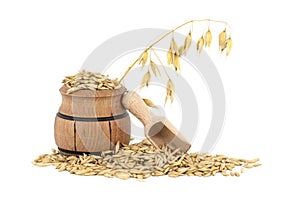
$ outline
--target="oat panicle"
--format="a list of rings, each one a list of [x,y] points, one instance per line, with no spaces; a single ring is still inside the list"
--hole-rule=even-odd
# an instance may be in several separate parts
[[[189,32],[188,32],[182,44],[178,46],[179,43],[174,36],[174,32],[185,26],[197,23],[201,23],[203,22],[208,23],[206,31],[198,40],[196,44],[196,48],[198,53],[202,52],[204,48],[210,48],[212,44],[213,39],[213,35],[210,27],[216,24],[227,25],[219,35],[219,48],[221,53],[226,52],[226,56],[228,56],[232,49],[231,29],[227,22],[222,21],[207,19],[202,20],[192,20],[184,23],[174,29],[169,31],[154,42],[145,49],[137,60],[128,68],[118,82],[121,83],[131,69],[138,63],[141,65],[142,69],[148,65],[148,71],[151,71],[154,76],[158,75],[162,76],[160,68],[163,68],[162,72],[163,71],[168,79],[171,79],[167,72],[164,68],[166,66],[173,67],[174,70],[179,73],[181,72],[181,64],[180,57],[187,55],[192,45],[193,32],[191,28]],[[161,65],[157,65],[153,59],[151,59],[151,52],[155,54],[154,46],[169,35],[172,35],[170,42],[170,47],[166,54],[166,64],[165,66],[159,58],[158,58]],[[147,77],[145,74],[140,88],[148,86],[147,81],[144,81],[144,79],[148,80],[149,76],[147,73]],[[166,94],[166,100],[170,99],[172,103],[172,97],[168,94]],[[196,36],[197,39],[200,36]]]

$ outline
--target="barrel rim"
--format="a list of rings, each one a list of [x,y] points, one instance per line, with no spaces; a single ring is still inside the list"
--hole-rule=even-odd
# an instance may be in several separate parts
[[[83,89],[69,94],[67,93],[68,87],[67,88],[64,84],[59,90],[62,95],[72,97],[87,98],[104,97],[108,97],[119,96],[123,94],[123,93],[127,91],[127,90],[122,84],[120,88],[112,90],[96,90],[94,91],[86,89]]]

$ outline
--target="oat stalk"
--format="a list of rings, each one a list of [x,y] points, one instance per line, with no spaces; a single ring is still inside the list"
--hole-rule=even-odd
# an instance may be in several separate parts
[[[211,46],[213,35],[210,30],[210,23],[219,23],[225,25],[224,31],[220,33],[219,38],[219,47],[221,54],[226,49],[226,56],[228,56],[232,48],[232,42],[231,35],[227,35],[227,30],[232,30],[228,23],[224,21],[207,19],[202,19],[200,20],[191,20],[186,22],[175,28],[170,30],[156,40],[145,49],[140,55],[127,69],[123,75],[118,81],[119,85],[124,79],[130,71],[137,63],[141,64],[143,68],[148,61],[149,50],[150,51],[154,52],[153,47],[168,36],[172,34],[172,39],[171,39],[169,51],[167,53],[167,62],[168,66],[173,66],[176,72],[180,72],[181,67],[180,62],[180,58],[182,55],[186,55],[191,45],[192,41],[192,35],[193,27],[195,22],[208,22],[208,26],[207,30],[204,35],[201,36],[197,43],[197,51],[200,53],[203,48],[205,47],[209,48]],[[179,47],[178,46],[174,38],[174,32],[187,25],[191,25],[190,30],[186,37],[183,45]],[[150,62],[151,70],[155,76],[159,72],[158,68],[150,57]],[[148,81],[146,85],[144,79],[141,86],[148,86]],[[156,53],[155,54],[161,64],[162,64],[161,60],[158,57]],[[147,72],[149,74],[149,68]],[[164,69],[165,73],[167,71]],[[168,75],[169,81],[170,79]]]

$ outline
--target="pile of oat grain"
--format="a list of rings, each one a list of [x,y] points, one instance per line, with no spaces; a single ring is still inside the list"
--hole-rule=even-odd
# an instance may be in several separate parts
[[[95,175],[99,175],[107,177],[117,177],[121,179],[135,178],[140,179],[144,179],[153,176],[160,176],[167,175],[171,177],[177,177],[186,175],[191,176],[202,176],[206,177],[213,176],[220,172],[223,176],[240,176],[240,173],[244,173],[245,168],[252,168],[262,165],[257,163],[259,159],[248,160],[237,158],[230,158],[224,155],[202,155],[199,153],[182,153],[177,149],[172,149],[168,147],[161,149],[157,149],[147,140],[143,140],[142,142],[120,147],[120,144],[118,143],[115,150],[102,152],[99,156],[94,155],[68,156],[60,154],[57,150],[53,150],[53,154],[43,154],[33,161],[33,164],[40,167],[49,166],[55,166],[58,171],[67,171],[72,174],[90,176]]]
[[[66,93],[71,93],[76,92],[76,91],[85,89],[90,90],[109,90],[116,89],[120,86],[117,80],[118,79],[111,79],[107,76],[103,75],[99,73],[90,72],[90,71],[83,70],[78,73],[72,76],[67,76],[63,79],[62,83],[69,88]]]

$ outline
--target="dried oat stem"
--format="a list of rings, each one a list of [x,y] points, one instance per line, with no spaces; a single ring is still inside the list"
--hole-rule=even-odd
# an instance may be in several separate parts
[[[219,20],[205,19],[202,19],[198,20],[192,20],[188,21],[173,29],[167,32],[163,35],[157,40],[147,47],[140,55],[127,69],[121,78],[119,79],[118,84],[120,84],[124,79],[132,68],[139,62],[143,54],[146,52],[158,43],[171,34],[174,34],[175,31],[181,28],[186,25],[196,22],[211,22],[224,24],[231,30],[232,30],[230,26],[227,22]]]
[[[163,67],[162,67],[167,77],[170,79],[170,77],[165,68],[165,66],[159,57],[156,52],[152,47],[151,49],[152,51],[159,62]]]

